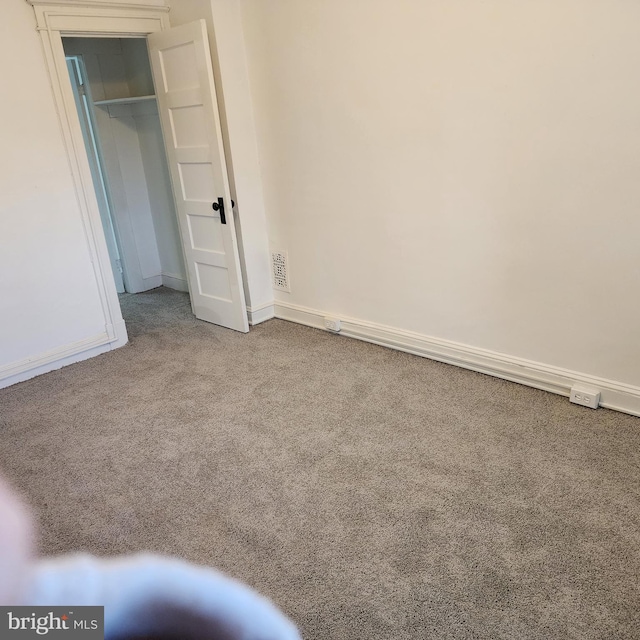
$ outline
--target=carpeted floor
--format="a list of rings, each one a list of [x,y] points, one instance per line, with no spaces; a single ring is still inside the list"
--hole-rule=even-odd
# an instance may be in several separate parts
[[[193,319],[186,294],[161,289],[121,300],[132,342],[125,348],[0,391],[0,467],[36,507],[41,522],[41,550],[48,554],[84,549],[102,555],[145,549],[173,554],[221,568],[270,596],[300,625],[306,640],[494,639],[640,639],[640,420],[617,413],[574,406],[567,399],[435,362],[277,320],[270,321],[243,335]]]

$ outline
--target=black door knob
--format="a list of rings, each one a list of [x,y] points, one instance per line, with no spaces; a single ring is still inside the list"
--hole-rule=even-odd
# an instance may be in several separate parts
[[[220,197],[217,202],[212,203],[212,209],[215,211],[219,211],[221,224],[226,224],[226,219],[224,207],[224,202],[222,197]]]

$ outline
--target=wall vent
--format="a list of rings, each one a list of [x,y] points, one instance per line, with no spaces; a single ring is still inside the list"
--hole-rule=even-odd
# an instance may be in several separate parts
[[[289,276],[287,267],[288,259],[286,251],[276,250],[271,251],[272,265],[272,279],[274,289],[281,291],[290,292]]]

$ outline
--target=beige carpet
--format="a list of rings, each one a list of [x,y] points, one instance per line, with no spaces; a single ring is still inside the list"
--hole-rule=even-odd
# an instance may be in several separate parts
[[[412,356],[274,319],[243,335],[193,319],[186,295],[161,289],[122,300],[132,343],[125,348],[0,391],[1,468],[37,508],[41,522],[41,549],[48,554],[81,549],[104,555],[146,549],[173,554],[221,568],[267,594],[298,622],[307,640],[347,639],[372,640],[498,638],[521,639],[640,639],[640,420],[616,412],[578,408],[563,398]]]

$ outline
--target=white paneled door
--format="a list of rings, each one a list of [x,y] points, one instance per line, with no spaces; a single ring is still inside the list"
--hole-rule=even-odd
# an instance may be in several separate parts
[[[159,111],[170,170],[189,280],[189,286],[193,310],[197,318],[244,332],[248,332],[248,325],[232,208],[206,26],[202,20],[149,35],[148,42]]]

